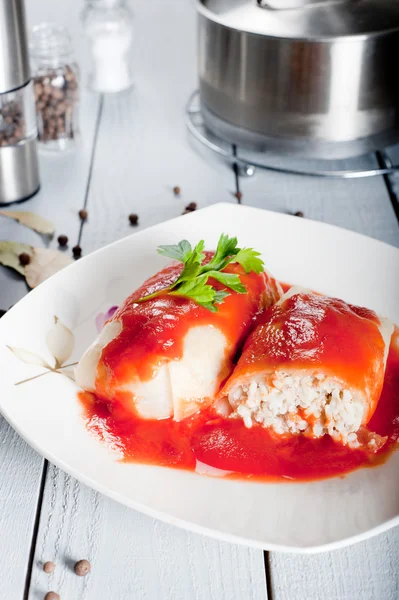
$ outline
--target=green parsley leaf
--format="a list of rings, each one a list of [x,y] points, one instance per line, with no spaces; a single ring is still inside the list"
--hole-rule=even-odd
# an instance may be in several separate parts
[[[205,254],[203,254],[204,245],[204,241],[202,239],[190,253],[185,261],[183,270],[176,283],[176,284],[190,279],[197,276],[201,270],[201,265],[205,257]]]
[[[264,265],[263,261],[258,257],[262,255],[258,252],[250,248],[243,248],[245,249],[240,249],[231,262],[236,262],[240,264],[244,269],[246,273],[252,272],[259,273],[264,272]]]
[[[198,304],[209,310],[210,312],[214,313],[218,312],[217,306],[216,305],[212,303],[208,303],[200,302],[197,301],[197,305]]]
[[[221,290],[217,290],[219,291],[216,291],[214,301],[215,304],[219,304],[224,302],[224,299],[230,295],[229,293]]]
[[[224,272],[225,267],[229,264],[234,262],[240,264],[246,273],[252,272],[259,273],[265,270],[259,253],[250,248],[241,249],[237,245],[237,238],[221,234],[214,256],[207,264],[202,264],[205,258],[204,249],[204,240],[202,240],[193,248],[187,240],[182,240],[178,245],[158,246],[158,253],[169,258],[175,259],[183,263],[183,269],[176,281],[167,287],[136,300],[137,303],[145,302],[158,296],[167,294],[189,298],[212,312],[217,312],[217,304],[223,303],[224,299],[231,294],[225,290],[218,290],[208,283],[208,279],[214,279],[230,290],[242,294],[247,292],[238,274]]]
[[[206,282],[209,277],[205,274],[192,280],[183,282],[174,290],[170,292],[171,295],[184,296],[192,299],[199,303],[213,303],[214,301],[216,290],[211,285],[207,285]]]
[[[237,246],[237,237],[230,238],[225,234],[221,234],[214,256],[208,264],[204,266],[204,271],[218,270],[219,271],[223,269],[230,262],[230,258],[238,253],[239,249]]]
[[[181,282],[177,289],[172,292],[176,294],[181,293],[185,295],[198,287],[200,288],[204,287],[206,283],[208,278],[208,274],[203,274],[199,276],[186,281]],[[207,286],[211,289],[213,289],[212,286]]]
[[[217,308],[216,304],[223,303],[225,297],[229,296],[229,293],[221,290],[216,291],[214,288],[210,288],[213,290],[213,298],[211,302],[206,302],[203,294],[194,294],[190,297],[198,304],[206,308],[212,312],[217,312]],[[206,285],[205,288],[208,288],[212,286]]]
[[[230,273],[216,271],[208,272],[208,276],[218,281],[227,287],[241,294],[246,293],[246,287],[242,284],[240,279],[238,275]]]
[[[186,240],[181,240],[178,245],[171,245],[159,246],[157,250],[159,254],[179,261],[184,263],[192,253],[192,248],[190,243]]]

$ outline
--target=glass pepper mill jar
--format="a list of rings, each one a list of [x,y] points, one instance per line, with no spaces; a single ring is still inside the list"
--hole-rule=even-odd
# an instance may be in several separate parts
[[[82,13],[82,21],[88,43],[90,63],[89,74],[89,87],[95,91],[105,93],[116,93],[129,88],[132,84],[131,52],[133,33],[133,16],[125,0],[86,0],[86,6]]]
[[[55,150],[64,150],[73,146],[78,130],[79,77],[77,64],[73,61],[73,50],[70,35],[64,26],[48,23],[42,23],[32,28],[30,42],[30,50],[38,127],[38,139],[46,149]]]

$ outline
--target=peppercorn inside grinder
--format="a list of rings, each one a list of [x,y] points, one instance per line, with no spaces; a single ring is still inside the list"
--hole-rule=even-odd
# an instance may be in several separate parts
[[[0,0],[0,205],[6,205],[10,203],[27,199],[37,192],[39,188],[39,177],[36,142],[37,138],[37,130],[32,83],[30,79],[30,72],[28,55],[24,5],[22,0]]]
[[[49,23],[42,23],[32,28],[30,39],[30,51],[34,85],[38,130],[38,136],[40,147],[50,150],[64,150],[73,147],[78,131],[78,103],[79,99],[78,76],[78,68],[72,57],[73,53],[71,38],[65,26]]]

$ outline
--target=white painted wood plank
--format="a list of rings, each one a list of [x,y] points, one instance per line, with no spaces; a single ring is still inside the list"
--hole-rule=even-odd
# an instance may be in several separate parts
[[[0,415],[0,534],[2,545],[0,564],[0,598],[12,600],[22,598],[25,582],[26,569],[28,562],[38,493],[42,469],[42,460],[14,431]]]
[[[3,546],[0,564],[0,599],[21,599],[24,592],[26,571],[30,549],[43,463],[42,458],[31,449],[10,427],[0,416],[0,499],[0,534]],[[81,139],[76,152],[58,155],[40,154],[40,171],[42,184],[40,192],[26,203],[13,207],[17,210],[32,210],[52,220],[56,226],[57,234],[51,242],[5,218],[0,218],[0,239],[16,240],[38,246],[49,245],[57,248],[56,236],[61,233],[67,234],[70,240],[68,253],[77,240],[80,224],[77,214],[84,201],[96,118],[98,109],[98,99],[83,90],[81,108]],[[54,3],[47,0],[30,0],[27,4],[29,25],[45,20],[51,20],[66,24],[75,35],[75,40],[79,45],[78,14],[80,3],[76,2],[75,11],[66,3]],[[23,279],[1,267],[0,272],[0,308],[8,309],[28,291]]]
[[[196,202],[199,208],[218,201],[234,201],[234,180],[231,169],[209,152],[198,152],[198,146],[190,140],[185,124],[185,105],[190,94],[197,85],[196,78],[195,14],[192,4],[184,0],[139,0],[135,6],[136,39],[135,44],[135,89],[117,96],[105,96],[102,119],[89,199],[89,216],[82,245],[85,253],[137,230],[128,223],[129,212],[139,214],[140,227],[146,227],[181,214],[185,206],[191,202]],[[172,188],[177,185],[181,188],[181,197],[175,198]]]
[[[264,600],[266,596],[266,586],[262,571],[261,553],[196,535],[140,515],[134,511],[118,504],[82,485],[55,467],[50,465],[47,478],[30,595],[31,599],[42,598],[47,591],[55,590],[64,598],[78,598],[82,600],[116,599],[121,600],[141,599],[156,600]],[[82,557],[91,561],[92,573],[85,578],[78,578],[73,571],[73,564]],[[55,573],[49,577],[42,571],[42,562],[50,559],[58,564]]]
[[[82,248],[86,253],[136,230],[129,225],[127,215],[133,211],[139,215],[141,228],[180,214],[188,202],[197,202],[199,207],[218,201],[234,201],[234,179],[231,169],[213,160],[209,163],[189,143],[184,123],[184,104],[196,84],[195,65],[195,17],[192,5],[182,0],[139,1],[135,7],[136,31],[136,85],[132,91],[104,100],[88,203],[89,218],[83,229]],[[128,509],[90,490],[51,466],[47,478],[30,593],[30,599],[39,597],[51,588],[65,597],[93,600],[101,598],[183,600],[228,600],[233,599],[266,600],[266,585],[262,552],[219,542],[166,525]],[[93,572],[86,580],[78,579],[71,570],[74,561],[87,556],[93,562]],[[57,560],[57,571],[50,579],[41,572],[41,561]],[[182,191],[180,199],[174,196],[172,187],[179,184]]]
[[[399,527],[391,531],[368,541],[359,543],[355,546],[325,554],[310,556],[301,556],[272,553],[270,558],[271,570],[272,596],[273,600],[319,600],[323,598],[330,600],[397,600],[399,596]]]
[[[398,569],[399,549],[399,527],[389,532],[345,549],[313,556],[301,556],[278,553],[269,553],[273,600],[318,600],[323,597],[332,600],[396,600],[399,596],[399,573]],[[258,171],[252,180],[240,178],[240,183],[243,194],[242,203],[289,213],[302,210],[306,217],[335,224],[399,246],[399,228],[382,178],[347,181],[338,181]],[[365,157],[340,163],[330,163],[329,168],[370,168],[376,164],[373,157]],[[315,164],[309,161],[304,165],[310,168]]]
[[[31,211],[41,214],[52,221],[57,229],[53,241],[41,236],[4,217],[0,217],[0,240],[12,240],[34,245],[58,248],[57,237],[61,234],[67,235],[70,241],[65,251],[70,255],[72,247],[76,244],[80,227],[80,221],[77,213],[83,205],[87,184],[93,143],[93,139],[99,105],[99,97],[89,92],[82,82],[81,91],[81,101],[79,110],[80,136],[75,150],[63,153],[56,153],[40,150],[39,157],[41,187],[38,193],[32,198],[24,203],[13,205],[11,209]],[[76,0],[72,3],[54,3],[47,0],[31,0],[26,3],[28,23],[29,27],[43,21],[51,21],[65,25],[71,33],[77,56],[82,56],[82,39],[79,22],[79,11],[82,5]],[[7,309],[21,298],[28,291],[23,279],[13,272],[0,268],[0,309]]]
[[[399,247],[399,228],[382,178],[347,180],[334,180],[275,173],[258,169],[254,177],[247,179],[241,178],[242,203],[283,212],[303,211],[307,218],[323,221],[359,232]],[[376,166],[375,158],[369,156],[350,160],[330,163],[329,169],[346,168],[372,168]],[[251,156],[251,154],[240,149],[239,156]],[[314,162],[306,161],[305,166],[310,167],[314,166]],[[290,163],[298,166],[298,160]],[[281,165],[281,160],[275,163]]]
[[[19,205],[13,205],[11,209],[31,211],[44,216],[53,222],[57,231],[52,240],[38,234],[0,215],[0,240],[7,240],[18,241],[36,246],[44,246],[58,249],[57,237],[61,234],[67,235],[69,240],[68,248],[62,249],[68,256],[72,256],[72,247],[77,243],[80,226],[78,212],[82,207],[84,202],[88,178],[95,124],[99,105],[99,98],[85,92],[82,99],[82,107],[81,114],[84,118],[81,128],[81,142],[76,151],[59,155],[52,155],[41,153],[39,157],[40,165],[41,189],[32,199]],[[27,293],[28,289],[23,278],[11,271],[0,268],[0,308],[7,310]]]

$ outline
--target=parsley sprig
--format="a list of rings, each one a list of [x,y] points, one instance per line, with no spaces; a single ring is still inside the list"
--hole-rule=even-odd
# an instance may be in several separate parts
[[[237,263],[241,265],[246,273],[252,272],[259,273],[263,272],[264,266],[259,253],[251,248],[238,248],[237,243],[237,238],[222,234],[220,238],[214,255],[208,263],[202,264],[205,258],[204,249],[204,240],[199,241],[193,249],[188,240],[182,240],[176,245],[159,246],[157,250],[159,254],[182,262],[184,266],[180,275],[174,283],[153,293],[138,299],[135,303],[141,303],[162,295],[167,294],[189,298],[213,312],[217,311],[217,305],[223,302],[230,292],[223,290],[217,290],[207,282],[211,278],[223,284],[226,288],[241,294],[248,292],[237,274],[223,272],[229,263]]]

